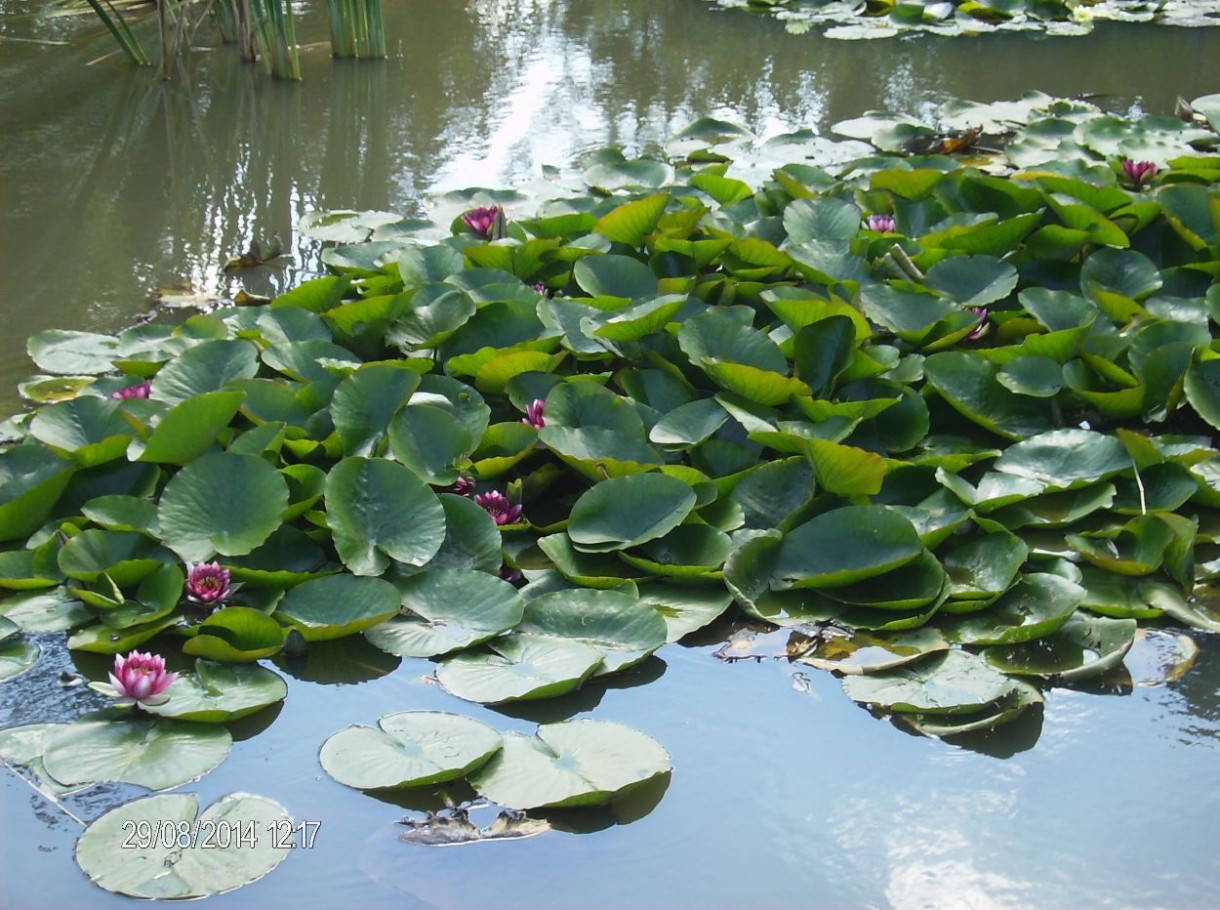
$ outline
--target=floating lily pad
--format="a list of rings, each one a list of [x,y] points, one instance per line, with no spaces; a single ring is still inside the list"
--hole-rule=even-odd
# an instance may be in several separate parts
[[[419,374],[396,363],[372,363],[362,367],[343,379],[335,389],[331,407],[331,414],[345,455],[374,456],[382,454],[388,425],[392,416],[420,384]]]
[[[268,669],[255,665],[238,665],[197,660],[195,674],[180,674],[166,692],[169,700],[160,705],[146,707],[146,711],[160,716],[204,723],[221,723],[245,716],[284,699],[287,694],[287,685],[279,675]]]
[[[284,477],[261,457],[218,453],[201,457],[179,471],[167,484],[158,508],[158,518],[166,544],[188,562],[204,562],[217,553],[232,556],[250,553],[266,540],[281,524],[281,515],[288,503],[288,490]]]
[[[668,636],[666,624],[657,611],[649,604],[617,591],[576,589],[539,595],[528,602],[519,629],[522,633],[552,636],[589,645],[604,652],[603,664],[598,674],[617,671],[638,663],[666,642]]]
[[[992,729],[1015,720],[1027,709],[1044,701],[1039,690],[1032,685],[1019,679],[1013,679],[1011,691],[996,702],[977,712],[947,716],[941,714],[903,713],[894,715],[900,723],[926,736],[946,737]]]
[[[581,495],[573,507],[567,531],[577,549],[589,552],[604,552],[631,547],[661,537],[679,525],[689,514],[696,502],[696,494],[685,481],[659,473],[649,473],[608,479]]]
[[[265,876],[290,854],[290,838],[276,837],[276,831],[290,831],[294,823],[284,808],[266,798],[233,792],[216,800],[201,815],[196,794],[167,794],[135,800],[105,813],[88,826],[77,843],[75,856],[78,864],[97,885],[111,892],[144,899],[176,899],[199,898],[231,891]]]
[[[47,772],[59,782],[69,785],[106,781],[119,781],[158,790],[168,789],[198,778],[214,768],[229,754],[233,739],[223,726],[174,720],[122,719],[92,715],[49,733],[44,739],[43,763]]]
[[[432,569],[399,581],[397,586],[401,596],[401,604],[414,615],[396,616],[367,630],[364,636],[376,646],[390,653],[410,657],[434,657],[480,644],[516,626],[522,618],[525,603],[512,585],[493,575],[478,571],[454,569]]]
[[[639,585],[639,598],[652,606],[661,616],[667,627],[667,642],[674,642],[706,626],[725,612],[732,603],[732,594],[721,587],[691,587],[657,582]]]
[[[988,666],[980,657],[960,650],[952,650],[914,665],[876,674],[844,676],[843,688],[853,700],[896,712],[947,715],[967,714],[978,711],[1008,696],[1016,686],[1013,680]]]
[[[793,588],[837,586],[863,580],[897,568],[917,558],[924,550],[913,525],[904,516],[880,506],[850,506],[824,513],[790,531],[780,544],[770,585],[775,591]]]
[[[257,660],[279,652],[285,640],[285,628],[261,611],[250,607],[230,606],[217,610],[195,629],[195,635],[184,643],[183,652],[189,655],[228,662]]]
[[[41,653],[41,648],[38,644],[19,635],[16,624],[0,616],[0,682],[11,679],[23,673],[34,665]]]
[[[671,758],[655,740],[631,728],[611,722],[582,719],[540,726],[535,737],[513,732],[504,736],[504,748],[471,777],[471,784],[480,794],[497,803],[519,809],[550,807],[602,805],[670,771]]]
[[[1069,428],[1045,433],[1021,441],[1009,447],[994,464],[995,470],[1037,480],[1046,485],[1047,489],[1061,489],[1080,483],[1092,483],[1129,470],[1133,466],[1130,456],[1117,438],[1088,430]]]
[[[515,634],[495,641],[489,646],[492,653],[464,652],[442,662],[436,671],[437,678],[447,691],[465,700],[490,704],[526,699],[549,698],[576,689],[601,666],[604,654],[602,650],[576,641],[550,636]]]
[[[804,663],[839,674],[854,675],[883,672],[921,660],[931,654],[949,649],[949,644],[937,629],[921,628],[909,631],[882,635],[859,630],[850,636],[834,635],[820,640],[815,647],[799,658]]]
[[[321,641],[344,637],[370,628],[398,614],[400,603],[398,592],[392,584],[381,579],[341,574],[307,581],[291,589],[276,608],[276,617],[295,628],[308,641]]]
[[[1084,679],[1100,675],[1121,662],[1133,643],[1137,627],[1136,620],[1093,617],[1077,612],[1057,631],[1034,642],[1015,646],[995,646],[983,649],[982,655],[991,666],[1011,675],[1031,675],[1056,678],[1065,681]]]
[[[950,641],[974,645],[1007,645],[1041,638],[1059,629],[1083,601],[1085,594],[1080,586],[1060,576],[1043,573],[1028,573],[1018,583],[985,611],[941,622],[942,629]]]
[[[680,526],[664,536],[642,545],[634,552],[621,551],[618,556],[629,564],[657,576],[693,579],[713,579],[719,577],[718,571],[731,549],[731,540],[727,534],[714,527],[693,524]]]
[[[379,730],[355,724],[330,736],[320,750],[319,759],[325,771],[345,786],[361,789],[417,787],[441,783],[466,776],[484,764],[502,747],[501,735],[485,724],[464,716],[434,711],[406,711],[382,716],[378,721]]]
[[[389,566],[391,559],[411,565],[422,566],[437,553],[445,537],[445,512],[432,490],[410,469],[398,463],[378,458],[351,457],[342,460],[330,470],[326,482],[326,505],[336,548],[348,569],[359,575],[379,575]]]
[[[33,444],[16,446],[0,454],[0,540],[11,540],[27,536],[39,527],[46,519],[58,498],[70,481],[77,468],[44,446]]]

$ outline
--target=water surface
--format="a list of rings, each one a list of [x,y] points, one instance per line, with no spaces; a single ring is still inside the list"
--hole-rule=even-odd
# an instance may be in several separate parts
[[[357,643],[315,647],[304,664],[279,663],[291,686],[287,703],[240,727],[234,751],[218,770],[184,789],[206,802],[237,789],[264,795],[322,826],[313,851],[300,851],[260,883],[208,902],[218,908],[744,908],[1203,908],[1216,906],[1218,791],[1212,784],[1220,743],[1220,649],[1203,635],[1200,661],[1180,682],[1088,692],[1051,688],[1044,713],[965,746],[910,736],[851,703],[831,676],[778,659],[725,664],[712,655],[729,630],[725,628],[666,649],[631,674],[552,703],[498,711],[460,702],[426,681],[432,664],[389,657]],[[1088,38],[1042,39],[1027,36],[836,43],[788,33],[773,19],[717,10],[700,0],[390,0],[391,60],[372,64],[337,63],[319,46],[305,52],[303,85],[278,84],[234,63],[227,49],[196,54],[168,85],[112,61],[85,66],[107,46],[55,46],[12,39],[70,39],[73,27],[7,20],[0,27],[0,403],[15,407],[14,383],[31,370],[22,353],[26,335],[47,327],[114,330],[146,312],[148,291],[181,283],[206,293],[275,292],[314,266],[317,250],[293,234],[299,216],[313,208],[377,208],[419,215],[434,189],[529,184],[545,164],[566,165],[582,152],[610,143],[645,151],[701,114],[736,120],[762,135],[830,124],[873,107],[915,111],[950,94],[995,101],[1035,88],[1057,95],[1099,94],[1114,109],[1166,112],[1175,99],[1220,91],[1220,31],[1107,26]],[[324,775],[315,757],[323,739],[343,726],[405,709],[451,709],[509,731],[575,715],[622,721],[658,738],[673,755],[669,786],[613,813],[556,815],[559,830],[528,840],[436,850],[402,842],[397,821],[411,808],[346,789]],[[132,906],[92,886],[71,860],[78,826],[7,772],[0,777],[0,903],[7,909]],[[55,682],[69,658],[45,635],[47,653],[36,671],[0,687],[0,725],[76,717],[101,698]],[[285,263],[226,278],[219,265],[254,239],[279,232],[295,254]],[[90,818],[136,789],[101,787],[68,802],[75,813]],[[302,41],[325,38],[319,17],[305,18]],[[82,654],[82,668],[98,675],[106,662]],[[3,12],[25,10],[17,0],[0,0]]]

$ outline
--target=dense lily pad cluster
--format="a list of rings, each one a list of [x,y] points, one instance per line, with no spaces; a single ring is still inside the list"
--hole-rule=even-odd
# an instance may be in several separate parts
[[[854,3],[843,0],[708,0],[721,7],[773,14],[785,21],[787,30],[797,35],[820,29],[827,37],[842,39],[886,38],[918,31],[943,36],[974,35],[996,31],[1037,31],[1056,36],[1076,36],[1090,33],[1096,21],[1147,23],[1191,27],[1220,25],[1220,7],[1210,0],[1165,0],[1156,3],[1143,0],[985,0],[863,0]]]
[[[41,333],[28,347],[43,374],[22,386],[35,408],[5,423],[0,482],[0,674],[17,674],[39,656],[23,632],[69,630],[69,648],[118,655],[154,645],[198,659],[137,713],[114,711],[0,733],[0,754],[62,788],[104,778],[171,787],[214,768],[232,745],[223,723],[282,700],[285,682],[255,660],[355,633],[392,654],[436,660],[436,680],[456,697],[487,704],[553,697],[627,668],[726,613],[800,629],[813,643],[798,659],[842,675],[846,694],[936,736],[1003,724],[1042,700],[1043,685],[1101,675],[1121,663],[1142,621],[1220,630],[1210,607],[1220,566],[1220,358],[1214,338],[1220,315],[1220,175],[1214,98],[1197,99],[1182,119],[1119,120],[1087,105],[1032,95],[1004,107],[954,102],[930,125],[884,113],[838,125],[868,152],[833,167],[788,163],[752,185],[732,175],[724,149],[744,131],[709,120],[684,131],[667,161],[600,152],[584,173],[588,191],[546,203],[531,217],[505,213],[514,195],[469,192],[441,240],[418,240],[422,226],[385,213],[313,216],[308,231],[368,240],[326,250],[331,271],[260,307],[236,307],[109,336],[67,331]],[[562,725],[504,739],[461,718],[396,715],[334,735],[321,754],[336,779],[367,789],[467,776],[494,799],[519,807],[598,801],[668,768],[663,749],[638,734]],[[581,772],[562,757],[589,737],[636,769],[628,779],[597,760]],[[434,768],[427,744],[456,723],[473,753]]]

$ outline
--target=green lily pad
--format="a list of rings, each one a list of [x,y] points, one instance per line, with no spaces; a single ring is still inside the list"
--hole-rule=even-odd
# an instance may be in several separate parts
[[[359,789],[374,789],[428,786],[464,777],[483,765],[502,747],[501,735],[485,724],[464,716],[434,711],[405,711],[382,716],[378,721],[379,730],[355,724],[330,736],[324,743],[319,754],[320,763],[329,775],[344,785]]]
[[[515,732],[505,735],[503,749],[471,777],[471,784],[477,792],[496,803],[519,809],[551,807],[601,805],[671,771],[671,758],[655,740],[631,728],[612,722],[579,719],[540,727],[535,738]]]
[[[1083,483],[1092,483],[1129,470],[1132,466],[1131,458],[1118,438],[1093,431],[1074,428],[1068,428],[1047,432],[1021,441],[1007,448],[993,466],[996,471],[1032,478],[1045,484],[1048,490],[1060,489]]]
[[[138,532],[124,532],[90,529],[79,534],[68,541],[60,551],[58,558],[59,569],[68,577],[88,582],[99,582],[105,574],[119,588],[134,585],[173,558],[169,552],[148,537]]]
[[[16,625],[0,617],[6,625],[0,631],[4,635],[0,640],[0,682],[14,678],[34,666],[41,653],[41,648],[38,644],[23,637],[12,636],[12,632],[17,629]]]
[[[215,612],[196,628],[195,635],[183,644],[183,653],[217,661],[236,662],[247,662],[270,656],[280,651],[285,641],[285,628],[261,611],[250,607],[229,606]]]
[[[939,294],[966,306],[983,306],[1001,301],[1015,290],[1018,277],[1016,268],[1011,264],[995,257],[994,256],[956,256],[943,259],[929,270],[926,276],[926,284]]]
[[[977,598],[1000,594],[1009,589],[1028,556],[1029,548],[1015,535],[1002,530],[955,547],[944,554],[942,560],[950,582],[949,598]]]
[[[1032,675],[1070,681],[1095,677],[1120,664],[1133,643],[1137,625],[1136,620],[1093,617],[1077,612],[1059,630],[1032,643],[1012,646],[994,646],[983,649],[982,656],[992,667],[1011,675]]]
[[[934,555],[925,551],[914,560],[888,572],[847,585],[822,588],[822,593],[829,598],[851,605],[868,607],[875,610],[920,610],[941,598],[947,581],[946,572]]]
[[[25,537],[42,525],[75,472],[75,467],[44,446],[31,444],[16,446],[0,453],[0,541],[12,540]]]
[[[833,636],[820,640],[816,646],[800,658],[801,662],[838,674],[855,675],[884,672],[921,660],[931,654],[948,650],[949,644],[938,630],[930,628],[920,628],[904,632],[875,634],[867,631],[858,631],[849,636]]]
[[[489,573],[497,573],[503,563],[502,536],[499,528],[489,514],[470,498],[443,492],[439,497],[445,516],[445,538],[439,550],[425,565],[425,569],[466,569]]]
[[[596,426],[568,427],[547,425],[538,432],[538,439],[560,459],[591,480],[598,481],[608,476],[615,477],[646,472],[660,466],[662,461],[658,453],[641,438]]]
[[[396,363],[372,363],[363,366],[342,380],[336,388],[331,402],[331,415],[345,455],[376,456],[382,454],[388,425],[392,416],[421,383],[419,374]]]
[[[844,676],[842,682],[844,690],[853,700],[896,712],[942,715],[960,715],[978,711],[1008,696],[1016,686],[1014,680],[991,668],[979,656],[958,650],[952,650],[921,662],[881,673]]]
[[[217,453],[199,458],[182,469],[167,484],[158,508],[158,518],[166,544],[187,562],[203,562],[218,553],[228,556],[245,555],[260,546],[281,524],[281,515],[288,503],[288,488],[282,475],[266,461],[257,456]]]
[[[690,513],[696,502],[696,494],[685,481],[659,473],[648,473],[607,479],[582,494],[573,506],[567,531],[577,549],[589,552],[606,552],[634,546],[663,536],[679,525]]]
[[[232,744],[230,733],[222,726],[174,720],[118,719],[93,715],[51,732],[44,737],[43,763],[47,772],[62,784],[69,785],[106,781],[126,782],[156,790],[169,789],[200,777],[217,766],[229,754]]]
[[[631,257],[611,254],[596,256],[587,256],[578,261],[573,270],[573,277],[583,290],[595,297],[606,296],[633,299],[645,298],[657,294],[658,281],[655,275],[640,261]]]
[[[975,354],[954,351],[933,354],[926,359],[924,366],[929,384],[955,409],[982,427],[1007,438],[1017,440],[1052,429],[1053,421],[1049,405],[1041,399],[1013,393],[996,378],[1000,367]]]
[[[973,645],[1004,645],[1030,641],[1041,638],[1059,629],[1082,603],[1085,595],[1080,586],[1060,576],[1042,573],[1031,573],[1023,576],[1017,584],[983,612],[953,618],[940,624],[949,641]]]
[[[198,659],[195,674],[180,674],[167,691],[168,701],[158,706],[149,706],[144,709],[159,716],[204,723],[222,723],[245,716],[284,699],[288,693],[287,685],[279,675],[268,669],[255,665],[236,665]]]
[[[307,581],[291,589],[277,606],[275,616],[299,631],[306,641],[321,641],[344,637],[370,628],[397,614],[400,606],[399,594],[393,585],[379,578],[340,574]]]
[[[0,615],[10,620],[24,630],[34,632],[47,632],[64,631],[80,625],[95,618],[95,612],[86,606],[78,599],[71,597],[65,589],[58,588],[53,591],[42,593],[19,594],[0,601]]]
[[[618,587],[635,578],[643,577],[644,572],[626,564],[613,553],[587,553],[577,550],[566,533],[560,533],[539,538],[536,545],[564,578],[583,587],[602,589]]]
[[[618,556],[630,565],[657,576],[689,579],[718,577],[718,571],[731,550],[732,544],[727,534],[712,526],[691,524],[680,526],[664,536],[645,543],[634,552],[620,551]]]
[[[588,645],[604,652],[603,663],[597,675],[625,669],[644,659],[668,640],[667,626],[660,615],[650,604],[616,591],[575,589],[543,594],[527,602],[519,630],[523,634],[560,638]]]
[[[466,700],[488,704],[553,697],[576,689],[601,666],[604,654],[600,649],[576,641],[549,636],[515,634],[489,644],[492,653],[464,652],[442,662],[436,672],[437,680],[450,693]]]
[[[232,380],[251,379],[257,374],[259,363],[258,348],[249,341],[239,340],[216,339],[199,343],[185,351],[158,371],[152,382],[151,397],[175,405],[200,395],[221,390]]]
[[[146,899],[177,899],[200,898],[231,891],[265,876],[290,854],[290,838],[276,837],[276,832],[290,832],[294,823],[284,808],[266,798],[233,792],[216,800],[201,815],[196,794],[167,794],[134,800],[111,810],[89,824],[77,843],[75,855],[78,865],[98,886],[117,894]]]
[[[447,485],[455,481],[475,445],[465,425],[456,417],[444,409],[431,406],[410,404],[399,409],[389,426],[389,437],[391,449],[396,460],[404,464],[430,485]]]
[[[384,459],[370,459],[356,456],[343,459],[329,471],[326,482],[327,513],[338,554],[349,570],[359,575],[380,575],[392,560],[421,567],[439,551],[445,536],[445,512],[432,490],[409,467]]]
[[[161,414],[145,439],[134,439],[128,449],[128,457],[138,461],[165,464],[186,465],[213,447],[221,431],[229,425],[244,401],[244,393],[239,390],[224,390],[201,394],[178,403]]]
[[[365,631],[364,636],[378,648],[396,655],[414,657],[434,657],[478,645],[516,626],[522,619],[525,603],[512,585],[496,576],[477,571],[457,569],[430,569],[397,582],[402,605],[414,615],[396,616]]]
[[[87,396],[48,405],[38,410],[30,422],[29,435],[46,445],[61,451],[83,467],[92,467],[124,456],[133,432],[132,427],[120,412],[120,401]]]
[[[927,736],[946,737],[992,729],[1015,720],[1029,708],[1043,702],[1043,697],[1037,688],[1019,679],[1013,679],[1011,691],[996,702],[977,712],[947,716],[939,714],[903,713],[895,715],[899,723]]]
[[[700,586],[696,587],[656,582],[638,585],[640,600],[651,605],[661,616],[667,627],[667,642],[671,643],[679,640],[688,634],[703,628],[725,613],[732,603],[732,594],[719,586],[713,587]]]
[[[925,551],[914,528],[906,517],[880,506],[850,506],[824,513],[788,532],[780,545],[772,572],[770,587],[774,590],[797,588],[837,586],[865,580],[897,568],[916,559]]]

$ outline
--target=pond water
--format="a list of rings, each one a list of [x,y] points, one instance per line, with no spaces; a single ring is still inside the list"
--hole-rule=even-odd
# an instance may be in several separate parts
[[[234,726],[235,749],[219,769],[184,789],[206,802],[237,789],[268,796],[321,827],[315,842],[256,884],[208,902],[213,907],[521,908],[1131,908],[1216,906],[1220,859],[1214,850],[1220,794],[1210,783],[1220,748],[1220,647],[1200,633],[1197,663],[1179,680],[1156,684],[1156,650],[1141,644],[1129,661],[1131,679],[1097,690],[1050,689],[1045,709],[998,733],[956,745],[910,736],[854,705],[830,675],[770,657],[727,663],[714,656],[732,630],[720,625],[661,652],[629,674],[544,704],[495,710],[458,701],[427,681],[431,663],[390,657],[358,641],[313,647],[304,662],[277,661],[291,688],[286,703]],[[376,64],[340,64],[317,46],[304,53],[304,84],[280,85],[234,63],[227,50],[196,54],[168,86],[112,61],[85,65],[110,49],[104,42],[60,47],[77,29],[9,18],[0,27],[0,247],[7,267],[0,272],[0,406],[16,408],[15,383],[32,370],[23,353],[25,336],[46,327],[115,330],[148,311],[148,291],[184,283],[203,293],[275,292],[316,267],[317,249],[293,234],[298,218],[313,208],[373,208],[419,214],[433,189],[530,184],[544,164],[567,165],[578,153],[612,143],[645,150],[702,114],[736,120],[762,135],[831,124],[867,109],[917,110],[950,94],[995,101],[1035,88],[1057,95],[1096,94],[1117,110],[1170,111],[1174,100],[1220,91],[1220,31],[1106,26],[1087,38],[993,37],[947,41],[834,42],[789,34],[773,19],[717,10],[702,0],[395,0],[386,11],[392,59]],[[503,732],[578,715],[625,722],[659,739],[674,757],[671,780],[612,812],[555,814],[556,830],[528,839],[439,849],[403,842],[399,818],[425,806],[381,801],[333,782],[316,763],[320,742],[339,728],[405,709],[447,709],[482,719]],[[90,884],[71,859],[79,827],[14,775],[0,775],[0,904],[10,909],[129,905]],[[62,689],[56,677],[73,660],[47,634],[39,667],[0,688],[0,725],[71,719],[104,701],[84,688]],[[294,255],[281,264],[226,277],[220,265],[255,239],[279,232]],[[134,788],[95,788],[65,803],[81,818],[142,794]],[[306,15],[299,36],[306,43],[324,39],[322,17]],[[106,661],[80,655],[78,668],[96,677]],[[0,12],[28,12],[18,0],[0,0]]]

